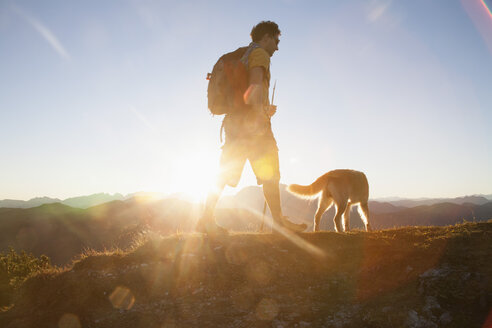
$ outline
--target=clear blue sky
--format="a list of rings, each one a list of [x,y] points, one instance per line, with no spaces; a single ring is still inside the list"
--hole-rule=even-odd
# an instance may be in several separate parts
[[[209,116],[206,106],[206,75],[220,55],[249,43],[251,27],[261,20],[274,20],[279,24],[282,34],[278,52],[272,57],[272,82],[277,79],[276,100],[278,111],[272,122],[280,150],[282,182],[307,184],[326,171],[337,168],[351,168],[364,171],[369,179],[372,197],[449,197],[492,192],[492,16],[484,4],[492,5],[490,0],[425,0],[297,1],[15,1],[1,0],[0,8],[0,198],[28,199],[37,195],[63,198],[100,192],[121,192],[154,191],[168,193],[188,191],[202,196],[216,174],[220,150],[219,134],[220,118]],[[249,165],[245,171],[240,186],[255,184]]]

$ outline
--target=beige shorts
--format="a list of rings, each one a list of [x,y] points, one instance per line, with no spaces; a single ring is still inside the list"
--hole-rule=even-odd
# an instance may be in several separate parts
[[[220,160],[220,176],[221,180],[231,187],[235,187],[239,182],[246,160],[249,160],[257,181],[258,186],[265,182],[275,180],[279,182],[280,178],[278,150],[275,138],[272,136],[266,136],[248,139],[227,140],[222,148],[222,152]]]

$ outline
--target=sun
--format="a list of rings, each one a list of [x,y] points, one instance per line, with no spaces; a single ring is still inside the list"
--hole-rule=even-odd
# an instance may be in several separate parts
[[[174,166],[172,177],[172,185],[173,193],[178,193],[182,194],[191,201],[198,203],[205,202],[208,193],[215,188],[218,171],[218,158],[215,154],[211,154],[203,151],[198,152],[194,151],[189,155],[177,157],[173,160]]]

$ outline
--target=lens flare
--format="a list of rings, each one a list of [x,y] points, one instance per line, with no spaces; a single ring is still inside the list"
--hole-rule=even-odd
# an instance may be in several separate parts
[[[484,0],[477,0],[473,1],[465,0],[461,0],[461,4],[465,10],[481,36],[489,50],[492,54],[492,15],[491,6],[486,4],[488,3]]]
[[[486,4],[485,0],[481,0],[480,2],[484,8],[487,12],[490,18],[492,19],[492,12],[488,5]]]
[[[119,309],[129,310],[133,307],[135,300],[135,296],[134,298],[133,294],[130,289],[127,288],[122,286],[119,286],[115,288],[115,289],[109,297],[110,300],[114,308]]]
[[[60,319],[58,323],[58,327],[61,328],[80,328],[81,326],[78,316],[74,314],[69,313],[65,313]]]

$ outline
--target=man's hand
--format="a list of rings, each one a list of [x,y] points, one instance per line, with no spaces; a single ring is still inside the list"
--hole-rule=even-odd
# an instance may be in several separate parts
[[[265,111],[268,117],[272,117],[276,112],[277,110],[277,106],[275,105],[268,105],[266,106],[265,107]]]

